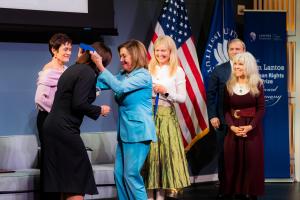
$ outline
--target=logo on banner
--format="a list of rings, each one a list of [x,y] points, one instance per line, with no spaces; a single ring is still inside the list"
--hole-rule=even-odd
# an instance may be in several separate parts
[[[234,29],[224,28],[223,35],[218,30],[208,42],[207,48],[204,54],[206,54],[204,56],[206,59],[205,66],[204,66],[207,70],[208,73],[211,73],[213,71],[214,67],[228,61],[229,57],[227,51],[227,46],[230,38],[237,38],[237,34]]]
[[[253,42],[257,40],[278,41],[282,40],[282,37],[280,35],[273,33],[263,33],[257,34],[253,31],[249,33],[249,38],[250,42]]]
[[[251,32],[249,33],[250,41],[250,42],[254,42],[256,39],[256,33],[255,32]]]

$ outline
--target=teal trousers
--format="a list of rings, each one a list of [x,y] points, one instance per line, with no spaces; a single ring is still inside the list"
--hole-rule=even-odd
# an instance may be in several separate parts
[[[150,141],[143,142],[127,143],[119,141],[117,146],[116,155],[115,168],[114,173],[115,177],[115,181],[119,200],[147,200],[147,193],[144,184],[143,178],[140,173],[144,163],[147,157],[150,147]]]

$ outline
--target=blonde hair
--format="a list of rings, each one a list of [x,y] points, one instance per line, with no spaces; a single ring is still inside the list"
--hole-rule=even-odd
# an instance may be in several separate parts
[[[233,59],[233,62],[240,62],[244,63],[245,69],[245,74],[247,81],[247,86],[248,86],[250,90],[250,94],[253,96],[257,96],[259,95],[259,91],[258,87],[263,85],[263,81],[260,77],[256,60],[252,54],[248,52],[244,52],[242,53],[236,54]],[[236,84],[237,82],[237,77],[236,77],[234,72],[232,72],[230,78],[227,82],[226,84],[227,90],[228,90],[230,95],[233,95],[233,88]]]
[[[169,76],[173,76],[176,72],[179,65],[178,57],[177,53],[177,49],[176,45],[174,41],[170,36],[165,35],[163,36],[159,36],[156,40],[153,46],[153,49],[151,53],[151,59],[149,63],[149,70],[151,75],[155,75],[156,73],[156,66],[160,64],[159,63],[156,58],[155,55],[155,49],[158,47],[156,46],[162,45],[166,46],[169,51],[170,51],[169,68]]]
[[[130,55],[131,56],[132,64],[133,69],[140,68],[145,68],[147,69],[148,64],[147,51],[143,43],[137,40],[132,39],[130,40],[125,42],[118,46],[118,50],[120,53],[121,48],[126,48]]]

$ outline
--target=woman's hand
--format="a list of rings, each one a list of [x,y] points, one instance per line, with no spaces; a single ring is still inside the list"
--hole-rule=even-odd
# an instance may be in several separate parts
[[[101,105],[101,114],[100,112],[101,116],[105,116],[104,117],[108,115],[110,111],[110,106],[106,105]]]
[[[246,126],[240,126],[240,128],[244,130],[242,130],[244,136],[245,134],[247,137],[247,133],[252,130],[253,127],[250,125],[244,125]]]
[[[234,133],[236,136],[241,137],[247,137],[246,133],[245,132],[243,127],[231,126],[230,128]]]
[[[102,57],[95,51],[90,51],[91,58],[92,60],[96,65],[100,72],[104,71],[105,70],[105,66],[104,68],[102,61]]]
[[[167,92],[166,88],[162,85],[158,84],[154,84],[153,87],[154,92],[156,93],[165,94]]]

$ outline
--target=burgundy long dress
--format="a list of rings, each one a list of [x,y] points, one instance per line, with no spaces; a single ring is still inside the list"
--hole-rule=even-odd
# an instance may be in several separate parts
[[[225,119],[229,127],[233,125],[235,126],[252,125],[253,129],[247,133],[247,137],[238,137],[229,129],[224,142],[224,146],[225,172],[224,177],[225,179],[223,185],[221,182],[221,188],[223,186],[224,194],[231,195],[239,194],[259,196],[264,194],[264,163],[263,140],[263,129],[262,124],[265,107],[263,85],[258,88],[260,92],[258,96],[254,97],[249,92],[244,95],[238,95],[234,93],[232,96],[229,95],[227,89],[225,89]],[[234,117],[233,112],[235,110],[244,110],[250,108],[254,109],[254,116],[251,117],[247,116],[240,116],[240,118]]]

